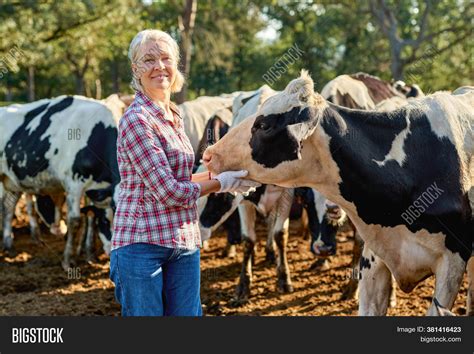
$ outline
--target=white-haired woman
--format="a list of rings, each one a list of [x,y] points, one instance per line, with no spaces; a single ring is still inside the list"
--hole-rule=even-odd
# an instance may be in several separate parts
[[[180,90],[185,80],[178,69],[179,57],[178,45],[167,33],[157,30],[145,30],[138,33],[130,44],[129,53],[133,75],[132,85],[136,91],[136,98],[120,120],[117,144],[117,156],[121,180],[114,222],[110,270],[110,276],[115,284],[115,295],[122,308],[122,315],[127,316],[201,316],[200,287],[200,237],[196,201],[200,196],[214,192],[245,192],[259,183],[243,179],[248,171],[229,171],[213,177],[207,172],[192,175],[194,152],[184,130],[178,107],[170,101],[171,94]]]

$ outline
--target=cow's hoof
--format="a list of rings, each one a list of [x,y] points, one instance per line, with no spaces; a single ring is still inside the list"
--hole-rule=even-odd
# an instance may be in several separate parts
[[[250,291],[249,289],[243,289],[238,286],[236,292],[235,296],[231,299],[230,304],[231,306],[236,307],[242,306],[249,303]]]
[[[69,260],[71,261],[67,261],[63,260],[61,263],[61,265],[64,271],[68,272],[76,266],[76,261],[73,259]]]
[[[40,240],[39,239],[35,237],[31,237],[31,240],[34,245],[38,245],[40,244]]]
[[[350,282],[345,286],[344,291],[343,291],[341,296],[341,300],[352,300],[357,299],[357,293],[358,283],[353,281]]]
[[[14,247],[9,247],[11,248],[4,249],[4,254],[5,252],[6,257],[13,258],[17,256],[18,254],[18,253]]]
[[[62,261],[61,264],[62,267],[65,272],[71,271],[70,270],[71,268],[70,263],[71,262]]]
[[[236,289],[236,292],[234,300],[242,304],[248,302],[248,300],[250,296],[250,283],[241,281],[238,285]]]
[[[31,241],[36,245],[37,245],[41,242],[40,241],[41,234],[39,230],[38,229],[30,234]]]
[[[86,261],[89,265],[97,263],[97,257],[96,259],[95,255],[91,254],[92,255],[87,255],[86,257]]]
[[[319,258],[310,266],[309,270],[312,271],[324,271],[329,269],[329,263],[328,259],[323,258]]]
[[[249,303],[249,299],[247,297],[241,298],[240,298],[236,296],[230,300],[229,305],[232,307],[238,307],[243,306]]]
[[[225,250],[226,254],[226,257],[229,258],[233,259],[235,258],[237,254],[236,250],[236,246],[235,245],[231,245]]]
[[[294,290],[294,288],[291,283],[284,282],[278,284],[278,292],[283,293],[292,293]]]

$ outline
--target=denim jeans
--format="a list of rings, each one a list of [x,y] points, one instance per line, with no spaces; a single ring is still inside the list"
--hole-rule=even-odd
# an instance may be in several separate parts
[[[110,278],[115,284],[115,297],[120,304],[123,316],[202,316],[200,296],[200,250],[173,249],[151,244],[141,243],[136,243],[113,250],[110,259]]]

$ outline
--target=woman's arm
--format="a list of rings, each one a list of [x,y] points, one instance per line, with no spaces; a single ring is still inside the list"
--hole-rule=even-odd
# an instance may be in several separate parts
[[[196,183],[200,185],[201,187],[201,191],[200,196],[204,196],[208,194],[217,192],[220,190],[221,186],[219,181],[214,179],[211,179],[211,175],[209,171],[204,171],[206,172],[197,173],[192,175],[192,177],[191,181]]]
[[[194,182],[200,182],[207,181],[211,180],[211,176],[209,171],[204,171],[206,172],[197,173],[193,174],[192,177],[191,181]]]
[[[214,179],[210,180],[206,180],[197,182],[195,182],[201,186],[201,191],[200,196],[203,196],[211,193],[215,193],[219,191],[221,188],[220,182],[217,180]]]

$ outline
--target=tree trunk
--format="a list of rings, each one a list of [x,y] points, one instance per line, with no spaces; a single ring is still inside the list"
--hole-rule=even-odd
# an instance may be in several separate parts
[[[75,75],[75,82],[76,94],[80,95],[84,95],[84,78],[80,73],[76,72]]]
[[[120,91],[120,84],[119,65],[119,61],[115,57],[112,63],[112,78],[113,92],[115,93],[119,93]]]
[[[404,68],[405,64],[402,58],[401,59],[401,54],[402,48],[400,44],[395,42],[390,41],[391,49],[391,66],[390,64],[392,76],[394,80],[403,80],[404,78]]]
[[[100,79],[96,79],[95,81],[96,91],[96,99],[99,100],[102,98],[102,90],[101,81]]]
[[[35,67],[31,65],[31,66],[28,67],[27,88],[28,90],[28,102],[32,102],[35,101]]]
[[[180,50],[182,58],[181,65],[181,71],[185,77],[188,77],[190,69],[191,58],[192,36],[194,28],[197,8],[197,0],[185,0],[185,5],[184,10],[182,16],[180,16],[179,21],[181,36],[180,46]],[[187,96],[187,84],[185,83],[181,91],[175,95],[175,100],[178,104],[182,103],[186,100]]]
[[[6,89],[5,100],[7,102],[11,102],[13,99],[13,93],[11,87],[11,86],[8,82],[7,80],[7,85]]]

